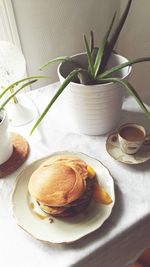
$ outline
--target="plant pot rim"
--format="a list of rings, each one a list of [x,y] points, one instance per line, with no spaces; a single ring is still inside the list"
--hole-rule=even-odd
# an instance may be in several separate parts
[[[107,84],[107,85],[111,85],[115,83],[113,82],[109,82],[101,84],[88,85],[88,84],[85,86],[90,86],[88,87],[94,86],[92,87],[96,86],[100,86],[99,87],[103,86]],[[126,79],[126,76],[127,78],[130,74],[132,69],[132,66],[128,66],[128,73],[122,77],[121,76],[121,80]],[[120,58],[125,59],[123,60],[127,61],[129,60],[125,57],[119,54],[112,52],[113,55]],[[62,75],[60,71],[60,67],[65,63],[67,62],[62,62],[58,65],[57,72],[57,73],[63,77],[65,79]],[[73,58],[77,56],[81,56],[86,54],[86,52],[80,52],[82,53],[78,53],[71,56],[69,57]],[[86,85],[74,82],[70,82],[70,84],[72,84],[73,86],[73,84],[80,87],[86,87],[84,86]]]

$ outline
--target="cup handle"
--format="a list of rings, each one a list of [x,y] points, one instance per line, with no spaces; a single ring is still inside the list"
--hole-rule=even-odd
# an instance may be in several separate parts
[[[118,145],[118,133],[116,133],[118,132],[114,133],[110,136],[109,141],[110,139],[110,143],[112,143],[114,145]]]
[[[150,144],[150,134],[147,134],[145,138],[144,145],[149,146]]]

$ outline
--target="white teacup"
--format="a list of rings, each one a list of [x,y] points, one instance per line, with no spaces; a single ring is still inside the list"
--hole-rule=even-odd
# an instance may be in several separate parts
[[[123,125],[119,128],[117,133],[118,137],[119,144],[122,151],[127,154],[133,154],[137,153],[143,144],[146,143],[150,144],[150,136],[146,134],[146,131],[144,127],[140,125],[132,123],[128,123]]]

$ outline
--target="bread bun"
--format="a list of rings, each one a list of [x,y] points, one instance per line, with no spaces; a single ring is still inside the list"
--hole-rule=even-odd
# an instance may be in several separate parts
[[[84,161],[79,158],[75,156],[65,155],[61,154],[63,155],[60,155],[54,156],[45,161],[41,166],[46,166],[50,165],[54,163],[59,163],[64,164],[71,167],[76,173],[80,174],[81,178],[86,179],[88,175],[87,166],[87,165]]]
[[[74,169],[69,166],[59,162],[55,162],[51,164],[47,164],[46,162],[39,167],[32,175],[29,182],[29,186],[28,186],[30,194],[38,201],[48,206],[52,206],[57,207],[66,205],[80,197],[83,193],[85,189],[86,185],[85,181],[80,177],[79,173],[76,173]]]
[[[84,193],[76,200],[64,206],[60,207],[54,207],[45,205],[41,203],[39,203],[41,209],[45,212],[54,216],[60,217],[64,217],[73,216],[85,210],[88,206],[91,200],[93,190],[93,179],[87,179],[86,182],[86,188]]]
[[[55,156],[51,157],[40,165],[38,169],[34,171],[30,178],[28,186],[29,191],[31,195],[37,202],[42,210],[47,213],[53,216],[62,217],[73,216],[85,210],[88,206],[91,200],[93,192],[93,187],[94,179],[88,178],[87,164],[82,160],[75,156],[62,154]]]

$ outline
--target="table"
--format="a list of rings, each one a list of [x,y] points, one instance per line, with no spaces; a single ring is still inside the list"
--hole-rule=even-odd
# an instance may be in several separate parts
[[[24,165],[14,173],[8,177],[0,180],[0,265],[4,267],[36,267],[40,266],[45,267],[53,266],[60,267],[85,267],[100,267],[124,267],[140,254],[144,248],[150,246],[150,161],[140,165],[131,166],[120,163],[112,159],[106,151],[105,144],[107,135],[103,136],[87,136],[76,133],[70,128],[61,108],[61,103],[63,98],[60,97],[39,127],[32,136],[28,136],[29,130],[34,122],[25,126],[10,129],[24,135],[30,144],[30,156]],[[116,202],[111,215],[101,228],[89,235],[74,243],[62,245],[48,244],[43,243],[33,238],[16,225],[11,215],[10,204],[10,197],[15,178],[20,171],[28,164],[34,160],[60,150],[66,150],[79,151],[90,155],[98,159],[110,170],[115,182]],[[132,121],[142,123],[150,132],[150,125],[148,125],[148,121],[143,114],[139,113],[139,109],[134,99],[130,97],[125,100],[120,124]],[[43,110],[43,106],[47,103],[56,89],[57,83],[30,92],[28,93],[40,112]]]

